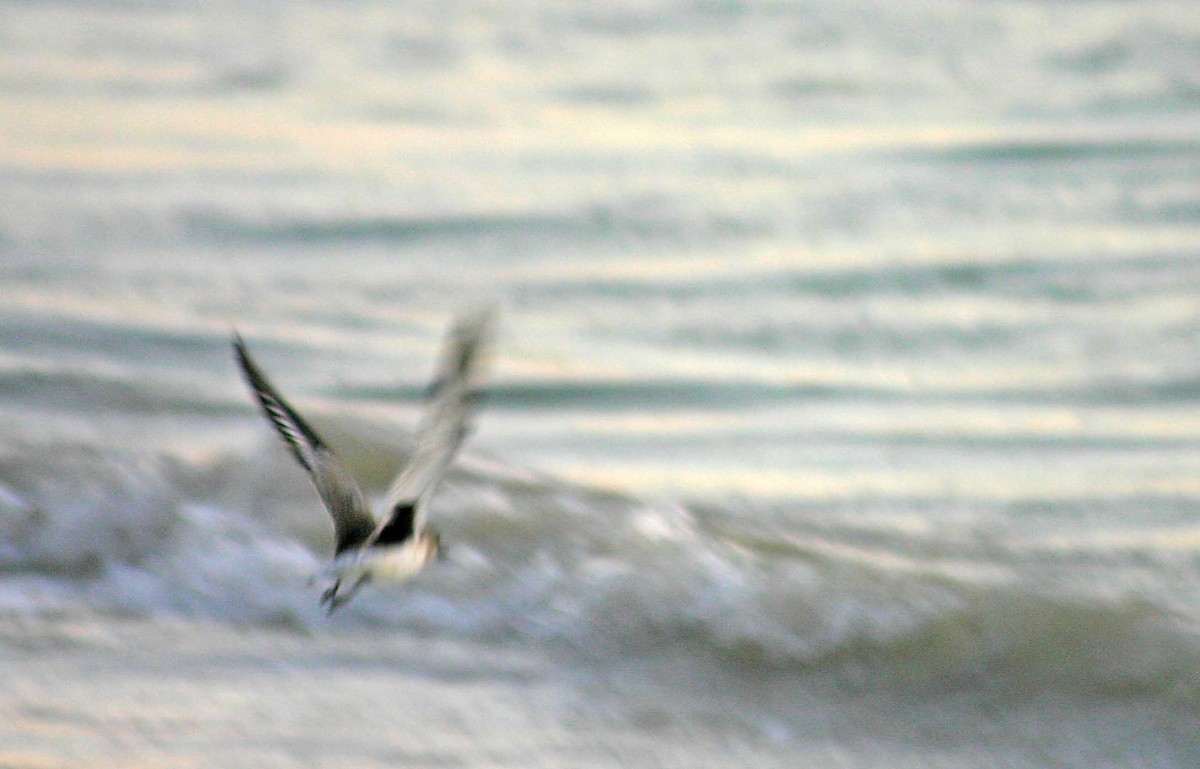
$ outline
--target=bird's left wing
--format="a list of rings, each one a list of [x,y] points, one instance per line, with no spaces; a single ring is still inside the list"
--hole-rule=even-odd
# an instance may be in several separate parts
[[[376,522],[359,487],[351,475],[312,428],[277,391],[251,357],[240,335],[235,334],[233,344],[238,363],[247,382],[253,391],[265,415],[274,426],[300,464],[307,472],[333,520],[338,553],[359,546],[368,539],[376,527]]]

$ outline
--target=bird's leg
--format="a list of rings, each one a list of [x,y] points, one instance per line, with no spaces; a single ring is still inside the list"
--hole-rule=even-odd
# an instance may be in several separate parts
[[[323,603],[328,603],[328,614],[332,614],[335,610],[345,603],[352,599],[365,583],[369,581],[369,575],[363,575],[356,580],[343,594],[339,595],[336,591],[341,583],[340,578],[326,594],[329,597],[327,602],[323,595]]]
[[[323,592],[320,601],[320,605],[329,605],[329,611],[332,612],[341,582],[341,578],[335,578],[331,586]]]

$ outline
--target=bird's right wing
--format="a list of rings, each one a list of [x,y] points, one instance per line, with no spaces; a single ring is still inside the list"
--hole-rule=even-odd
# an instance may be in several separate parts
[[[357,546],[367,540],[376,526],[376,522],[359,487],[351,475],[311,427],[279,394],[253,360],[240,335],[235,334],[233,344],[234,350],[243,375],[253,391],[266,417],[270,420],[298,461],[307,472],[333,520],[338,553]]]
[[[425,411],[417,430],[417,445],[412,457],[393,482],[386,497],[383,520],[371,541],[381,543],[403,541],[422,524],[417,518],[423,501],[441,479],[470,428],[480,390],[480,359],[484,356],[495,313],[487,309],[459,317],[445,343],[437,376],[430,387]]]

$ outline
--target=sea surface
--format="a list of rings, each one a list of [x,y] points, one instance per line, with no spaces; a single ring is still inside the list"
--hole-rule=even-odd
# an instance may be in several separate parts
[[[0,765],[7,767],[483,767],[1193,768],[1200,765],[1200,11],[1193,2],[628,0],[618,2],[0,1]],[[262,365],[377,498],[407,454],[444,331],[458,312],[493,305],[500,318],[479,422],[430,508],[448,557],[401,587],[372,587],[328,617],[311,582],[332,553],[331,526],[306,478],[257,411],[231,357],[230,335],[240,332]]]

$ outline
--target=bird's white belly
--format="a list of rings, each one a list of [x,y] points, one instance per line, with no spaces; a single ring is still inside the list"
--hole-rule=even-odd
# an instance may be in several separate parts
[[[376,552],[366,554],[359,564],[362,574],[368,576],[373,581],[393,582],[408,579],[420,571],[429,560],[428,550],[410,541],[399,546],[383,548]]]
[[[409,579],[419,572],[438,552],[438,540],[436,536],[420,535],[399,545],[341,554],[325,573],[330,583],[322,598],[322,603],[329,605],[331,611],[347,601],[364,585],[371,582],[397,582]]]

